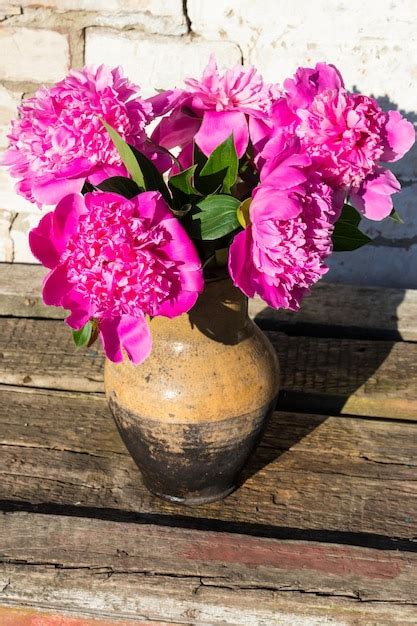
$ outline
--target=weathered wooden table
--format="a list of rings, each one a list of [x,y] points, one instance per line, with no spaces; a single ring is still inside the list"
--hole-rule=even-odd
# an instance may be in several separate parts
[[[278,350],[282,367],[282,389],[277,410],[239,490],[222,502],[191,508],[170,505],[153,497],[144,489],[139,473],[121,442],[103,397],[102,376],[103,359],[99,348],[76,352],[58,310],[43,308],[38,295],[42,271],[39,267],[2,265],[0,269],[0,368],[1,522],[0,625],[4,626],[184,624],[312,625],[321,624],[417,624],[417,293],[320,284],[298,315],[272,314],[255,301],[252,310]]]

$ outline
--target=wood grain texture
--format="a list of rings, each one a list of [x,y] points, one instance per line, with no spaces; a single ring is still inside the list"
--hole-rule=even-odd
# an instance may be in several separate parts
[[[288,611],[292,611],[293,619],[319,618],[323,607],[319,597],[326,596],[326,615],[344,619],[340,623],[358,623],[359,619],[371,619],[376,609],[379,617],[403,619],[407,624],[411,610],[417,606],[417,554],[300,541],[287,541],[234,534],[160,527],[150,524],[123,523],[72,517],[18,513],[2,515],[0,527],[0,604],[28,603],[32,606],[53,609],[59,592],[61,609],[119,618],[135,617],[164,620],[192,620],[192,624],[209,623],[243,624],[320,623],[313,621],[288,621]],[[29,594],[35,588],[38,594]]]
[[[68,614],[57,614],[56,610],[52,612],[45,612],[45,610],[31,609],[13,608],[5,606],[0,606],[0,622],[1,626],[177,626],[180,622],[169,622],[134,620],[122,621],[109,618],[104,619],[99,617],[73,617]]]
[[[206,584],[206,579],[185,578],[153,575],[149,576],[134,572],[111,575],[106,571],[91,572],[83,569],[65,569],[41,566],[10,565],[5,567],[0,578],[0,585],[7,588],[2,594],[2,603],[11,606],[38,606],[62,613],[95,616],[123,620],[132,620],[167,621],[195,626],[322,626],[329,623],[338,626],[384,626],[415,625],[416,606],[397,602],[363,602],[350,599],[287,591],[280,593],[270,589],[229,588],[215,582]]]
[[[367,533],[380,538],[395,538],[411,541],[417,536],[416,428],[414,424],[276,412],[247,471],[244,484],[224,501],[198,507],[179,507],[156,499],[144,488],[139,471],[124,448],[102,397],[82,394],[3,388],[0,392],[0,446],[2,463],[0,467],[0,500],[42,506],[46,503],[77,508],[100,510],[116,516],[121,512],[137,513],[148,519],[160,519],[206,526],[230,523],[240,531],[273,534],[284,528],[312,531],[326,539],[353,533]]]
[[[137,469],[120,440],[102,393],[103,358],[100,346],[76,351],[59,309],[45,308],[38,297],[42,267],[0,265],[0,322],[0,508],[0,624],[7,626],[81,626],[173,624],[262,626],[380,625],[415,624],[417,611],[417,445],[417,395],[416,292],[319,285],[299,314],[262,312],[263,306],[252,302],[252,314],[258,316],[280,357],[283,374],[279,411],[275,413],[238,490],[224,501],[189,509],[158,500],[145,489]],[[399,421],[345,417],[351,415],[395,418]],[[368,328],[373,336],[390,340],[358,339]]]
[[[375,287],[364,287],[320,282],[313,289],[310,297],[305,298],[300,312],[276,311],[268,307],[258,298],[250,302],[250,314],[268,326],[274,325],[286,329],[302,325],[317,325],[327,327],[338,327],[341,332],[347,329],[369,332],[390,338],[417,341],[417,290],[388,289]],[[0,316],[39,317],[54,319],[63,319],[63,309],[43,305],[41,297],[41,287],[46,271],[42,266],[38,265],[0,263]]]
[[[42,265],[34,265],[14,263],[0,263],[0,315],[5,315],[23,317],[41,317],[53,319],[62,319],[64,314],[63,309],[56,307],[48,307],[43,304],[41,295],[42,283],[47,271]]]
[[[279,407],[283,409],[322,413],[345,414],[417,420],[417,343],[294,336],[272,331],[266,333],[272,342],[279,356],[282,374]],[[4,318],[0,322],[0,383],[5,384],[89,392],[103,392],[103,355],[99,341],[91,349],[75,349],[68,327],[60,321]]]

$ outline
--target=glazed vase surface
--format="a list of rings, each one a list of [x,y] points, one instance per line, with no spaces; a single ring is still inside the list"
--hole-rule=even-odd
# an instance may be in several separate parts
[[[191,312],[173,319],[158,317],[150,321],[153,344],[151,355],[142,365],[135,366],[126,357],[120,365],[105,361],[105,390],[115,420],[123,441],[142,473],[145,484],[152,493],[171,501],[193,505],[223,498],[236,488],[239,475],[260,437],[267,420],[275,405],[279,382],[279,369],[275,351],[266,337],[248,317],[247,300],[228,278],[205,283],[205,288]]]

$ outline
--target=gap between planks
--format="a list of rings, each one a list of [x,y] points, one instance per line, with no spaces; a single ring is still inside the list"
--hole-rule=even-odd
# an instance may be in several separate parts
[[[268,307],[259,299],[251,300],[249,306],[250,315],[256,318],[262,327],[300,333],[304,330],[305,334],[329,333],[335,336],[355,336],[417,341],[417,290],[390,289],[321,282],[312,289],[311,295],[305,298],[300,311],[296,313],[282,310],[276,311]],[[62,319],[64,310],[54,307],[47,307],[41,302],[41,287],[46,271],[42,266],[38,265],[0,263],[0,316]]]
[[[339,624],[374,624],[408,623],[415,612],[417,592],[417,555],[312,542],[278,540],[226,533],[162,527],[149,524],[135,525],[83,518],[70,518],[20,513],[2,514],[0,529],[2,552],[0,559],[0,604],[23,605],[116,618],[139,618],[165,620],[185,619],[184,609],[193,611],[192,624],[204,624],[210,616],[209,624],[321,624],[320,619],[331,617]]]
[[[307,412],[359,415],[394,419],[417,420],[417,343],[409,342],[376,341],[335,338],[289,336],[281,332],[268,331],[267,334],[278,353],[281,365],[281,391],[278,405],[280,409]],[[58,320],[35,320],[18,318],[2,318],[0,322],[0,384],[103,393],[103,367],[104,359],[99,345],[94,345],[90,349],[76,350],[67,327]]]
[[[42,390],[24,393],[0,390],[0,446],[2,461],[0,469],[0,498],[3,507],[35,509],[39,507],[48,512],[69,510],[76,515],[77,509],[92,515],[128,516],[156,520],[160,523],[193,524],[224,529],[229,523],[237,531],[241,529],[248,533],[298,533],[303,537],[344,542],[372,542],[376,546],[396,547],[407,541],[410,550],[417,549],[417,490],[415,444],[416,426],[409,422],[386,422],[305,414],[277,412],[272,417],[262,440],[244,474],[244,481],[236,492],[222,502],[191,508],[175,506],[157,499],[144,488],[140,474],[121,441],[104,399],[99,397],[93,399],[83,394],[63,397],[59,394],[49,394]]]

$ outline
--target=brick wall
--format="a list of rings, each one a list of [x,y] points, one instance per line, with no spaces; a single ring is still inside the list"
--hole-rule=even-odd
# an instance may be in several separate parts
[[[85,62],[121,65],[131,79],[141,84],[145,95],[151,94],[153,89],[181,84],[183,76],[200,73],[210,52],[215,52],[222,67],[241,61],[256,64],[268,80],[279,80],[292,73],[297,66],[324,60],[335,63],[341,70],[349,87],[374,95],[384,107],[398,108],[413,121],[417,121],[417,3],[413,0],[382,0],[365,3],[361,0],[264,0],[258,3],[251,0],[66,0],[0,0],[0,150],[6,146],[6,129],[21,97],[30,94],[42,83],[49,84],[63,77],[71,66],[80,66]],[[329,278],[346,282],[417,288],[417,148],[393,169],[405,187],[396,207],[406,221],[405,225],[386,224],[369,226],[368,231],[375,239],[373,244],[354,253],[333,255]],[[5,170],[0,168],[0,261],[33,262],[27,243],[27,231],[39,220],[39,210],[14,194],[13,185]]]

